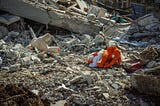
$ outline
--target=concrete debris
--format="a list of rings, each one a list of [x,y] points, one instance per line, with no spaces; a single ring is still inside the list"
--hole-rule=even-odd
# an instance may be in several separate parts
[[[103,93],[103,95],[105,99],[109,99],[109,94],[107,93]]]
[[[47,4],[45,4],[38,2],[37,3],[35,7],[34,3],[35,5],[34,1],[28,1],[30,0],[25,1],[21,0],[9,0],[6,2],[1,2],[1,4],[0,6],[2,10],[7,11],[13,14],[27,18],[35,21],[38,22],[45,24],[47,24],[63,28],[74,32],[86,34],[91,34],[98,33],[100,30],[102,26],[87,22],[85,16],[73,12],[67,11],[68,12],[60,10],[54,8],[50,5],[46,3]],[[86,6],[81,4],[81,3],[86,4],[81,0],[77,0],[77,2],[80,8],[84,10],[86,7]],[[32,10],[32,14],[36,14],[35,15],[31,15],[30,13]]]
[[[106,12],[106,10],[100,7],[89,5],[84,0],[37,0],[39,1],[31,0],[8,0],[4,1],[0,0],[0,9],[16,15],[22,19],[6,25],[1,23],[0,28],[0,91],[2,95],[0,98],[0,105],[12,105],[17,106],[21,105],[60,106],[84,105],[91,106],[101,106],[120,105],[133,106],[142,104],[154,106],[159,105],[159,98],[153,96],[159,96],[159,88],[160,50],[160,32],[159,27],[160,23],[158,19],[149,14],[134,21],[133,22],[128,20],[124,23],[118,23],[112,19],[113,15]],[[121,64],[117,65],[118,60],[113,67],[104,68],[90,67],[86,64],[86,59],[89,54],[97,52],[101,50],[105,50],[112,45],[116,46],[121,53],[119,55],[122,60]],[[138,92],[146,94],[145,96],[138,93]],[[109,58],[114,58],[114,55]]]
[[[30,52],[20,44],[12,45],[14,44],[8,45],[7,44],[7,43],[2,40],[1,39],[1,43],[2,45],[0,46],[1,48],[0,52],[2,60],[3,60],[3,63],[0,65],[3,67],[10,65],[11,65],[11,70],[15,71],[20,69],[21,64],[23,66],[27,66],[33,63],[34,62],[36,63],[40,61],[40,60],[37,56],[36,58],[36,54],[32,53],[34,54],[33,56],[31,52]]]
[[[10,72],[13,72],[21,70],[20,69],[20,65],[22,64],[13,64],[15,65],[11,65],[10,68]]]
[[[143,26],[152,25],[154,23],[159,23],[159,19],[156,18],[152,15],[154,14],[148,14],[144,16],[137,19],[138,23],[138,25]]]
[[[38,38],[33,38],[30,45],[29,44],[29,48],[33,48],[32,47],[37,49],[41,51],[43,51],[55,53],[59,53],[60,52],[60,48],[58,47],[52,47],[54,46],[49,47],[48,45],[52,37],[52,35],[48,33],[45,34],[45,35]]]
[[[30,57],[26,57],[22,58],[21,62],[22,66],[29,66],[31,64],[31,60]]]
[[[38,96],[39,92],[40,91],[33,89],[35,90],[31,90],[31,92],[32,92]]]
[[[82,76],[78,76],[69,81],[69,84],[73,84],[78,82],[82,79],[84,78]]]
[[[119,85],[115,83],[114,82],[111,86],[115,89],[118,90],[119,89]]]
[[[96,19],[96,15],[94,14],[88,14],[87,17],[88,21],[95,21]]]
[[[157,49],[155,47],[149,46],[147,47],[141,52],[140,51],[140,56],[141,60],[145,63],[147,63],[154,60],[157,60],[155,59],[159,57],[159,53]]]
[[[81,95],[76,94],[72,94],[68,99],[73,101],[73,103],[76,103],[78,105],[85,105],[86,103],[85,102],[85,98]]]
[[[144,69],[142,71],[143,73],[150,74],[159,75],[159,72],[160,66],[156,66],[152,68]]]
[[[45,100],[40,99],[40,97],[34,94],[22,85],[10,84],[6,84],[8,85],[1,85],[0,88],[1,95],[3,95],[3,97],[0,97],[1,102],[0,103],[1,106],[12,105],[16,106],[21,105],[33,105],[42,106],[47,105],[47,101]]]
[[[88,14],[96,14],[94,15],[98,18],[103,17],[105,17],[105,13],[108,11],[104,9],[96,6],[95,5],[91,5],[88,11]]]
[[[55,103],[57,104],[51,104],[51,106],[65,106],[66,102],[66,100],[61,100],[57,102]]]
[[[60,85],[57,89],[54,90],[57,91],[64,91],[71,92],[75,92],[75,91],[67,87],[66,87],[63,83],[61,87]]]
[[[40,63],[41,60],[36,56],[33,56],[32,54],[31,59],[34,63]]]
[[[1,39],[8,35],[8,29],[6,27],[2,26],[0,26],[0,39]]]
[[[5,15],[0,15],[0,23],[7,25],[9,25],[18,21],[20,21],[20,17],[8,14],[3,14]]]
[[[145,66],[148,68],[152,68],[160,65],[160,63],[155,61],[151,61]]]
[[[105,46],[106,41],[105,43],[105,38],[103,32],[98,32],[100,33],[96,35],[94,41],[96,45],[103,45],[104,44]]]
[[[1,57],[0,58],[0,66],[3,62],[3,61]]]
[[[12,31],[8,33],[8,37],[14,38],[18,37],[19,33],[19,32]]]
[[[136,74],[138,75],[133,75],[132,78],[132,87],[133,87],[139,91],[141,93],[146,94],[159,96],[160,95],[159,82],[159,76],[150,75],[146,75]]]

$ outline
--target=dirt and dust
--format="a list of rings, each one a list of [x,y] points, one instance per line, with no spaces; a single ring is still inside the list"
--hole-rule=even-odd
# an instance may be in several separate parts
[[[27,105],[36,106],[49,106],[49,101],[42,100],[39,96],[35,95],[34,93],[30,91],[26,88],[21,85],[11,84],[6,84],[8,85],[1,84],[0,87],[0,105],[3,106],[29,106]]]
[[[23,26],[19,22],[17,28],[14,23],[8,26],[2,25],[5,31],[0,31],[5,33],[0,41],[0,102],[2,106],[8,106],[12,105],[17,106],[44,106],[60,104],[58,106],[108,106],[106,105],[113,106],[117,105],[120,106],[144,106],[149,105],[153,106],[158,104],[158,99],[154,100],[151,98],[147,98],[143,96],[136,95],[133,91],[131,85],[131,79],[132,73],[127,73],[125,69],[122,67],[126,61],[124,61],[121,65],[117,67],[113,66],[113,67],[107,69],[99,68],[89,68],[87,62],[86,64],[86,59],[89,54],[95,51],[98,51],[107,47],[109,42],[105,45],[99,40],[94,36],[77,34],[57,28],[51,27],[48,29],[38,27],[44,25],[37,23],[28,20],[24,20]],[[51,42],[51,45],[59,46],[61,50],[61,54],[56,54],[43,52],[39,52],[28,50],[27,46],[30,42],[32,38],[30,31],[26,25],[30,24],[38,37],[43,35],[47,32],[53,35],[53,42]],[[124,60],[129,58],[131,60],[136,57],[136,55],[140,54],[145,48],[144,46],[140,47],[137,43],[133,41],[128,42],[123,40],[117,41],[116,37],[119,37],[120,34],[117,34],[114,30],[114,37],[110,36],[105,33],[107,41],[110,41],[112,39],[108,39],[107,40],[108,36],[116,40],[110,43],[115,43],[122,53],[122,59]],[[160,58],[155,56],[154,60],[148,60],[153,61],[151,67],[158,65]],[[156,41],[152,44],[160,45],[156,38],[152,37]],[[143,61],[143,58],[142,58],[136,60],[140,60]],[[147,65],[148,63],[144,64]]]

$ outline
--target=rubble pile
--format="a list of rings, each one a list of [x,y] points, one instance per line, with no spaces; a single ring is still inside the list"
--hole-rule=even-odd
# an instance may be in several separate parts
[[[30,66],[30,68],[23,68],[23,70],[14,72],[15,73],[1,73],[1,83],[9,84],[12,83],[19,83],[26,87],[32,91],[38,92],[38,95],[40,95],[42,99],[47,99],[53,104],[61,100],[65,100],[67,105],[69,106],[73,104],[78,105],[96,105],[94,104],[101,105],[108,105],[114,103],[114,104],[119,103],[126,104],[126,105],[138,103],[137,101],[133,101],[129,100],[130,97],[128,97],[129,93],[124,89],[128,89],[130,85],[129,80],[130,80],[130,76],[122,69],[120,70],[117,68],[107,70],[101,69],[96,69],[94,70],[88,67],[84,64],[84,59],[82,59],[82,56],[78,58],[79,57],[75,58],[76,55],[71,54],[73,55],[69,55],[59,58],[63,60],[56,59],[58,60],[54,60],[50,63],[38,65]],[[132,99],[132,94],[131,96]]]
[[[138,106],[136,105],[144,106],[151,105],[155,106],[159,104],[159,98],[160,94],[159,89],[160,41],[160,20],[156,18],[151,14],[148,14],[133,21],[128,21],[124,23],[118,23],[111,18],[110,14],[107,13],[105,9],[92,5],[88,5],[82,0],[44,0],[46,1],[40,0],[37,1],[33,0],[9,0],[9,3],[3,2],[0,6],[0,10],[2,6],[2,10],[18,15],[17,16],[6,14],[0,15],[0,105],[4,106],[9,105],[19,106],[20,105],[26,106],[31,105],[46,106],[50,105],[57,106],[98,106],[117,105],[121,106],[125,105],[130,106]],[[108,68],[96,68],[98,67],[91,68],[87,63],[87,59],[90,54],[105,50],[112,46],[116,47],[120,61],[123,61],[118,64],[114,62],[115,64]],[[114,54],[114,52],[110,51],[106,52],[108,57],[109,53]],[[67,33],[61,28],[68,29]],[[34,15],[29,14],[32,10]],[[109,57],[113,60],[114,56]],[[24,11],[18,8],[22,7]],[[150,96],[144,96],[143,94],[146,94]]]
[[[144,16],[139,18],[135,21],[133,25],[132,24],[128,32],[126,33],[130,35],[129,37],[128,35],[128,40],[132,42],[134,42],[138,44],[137,46],[144,46],[155,45],[153,44],[158,45],[160,40],[159,38],[160,32],[160,23],[159,19],[154,17],[153,14],[148,14]]]
[[[41,98],[39,97],[35,94],[30,91],[26,88],[25,87],[12,84],[4,85],[2,84],[0,87],[0,95],[1,93],[0,100],[0,105],[2,106],[15,105],[13,106],[23,105],[25,106],[30,105],[45,106],[50,105],[46,103],[48,102],[47,101],[39,99]]]
[[[13,71],[13,72],[21,69],[21,67],[27,67],[32,64],[39,63],[40,63],[40,59],[37,56],[37,54],[31,52],[27,49],[22,46],[21,44],[7,43],[2,40],[0,42],[0,48],[1,48],[0,52],[2,61],[1,65],[0,65],[2,70],[9,71]]]

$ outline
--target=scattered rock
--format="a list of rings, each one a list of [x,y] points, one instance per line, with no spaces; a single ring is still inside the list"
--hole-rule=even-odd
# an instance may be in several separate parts
[[[105,41],[104,36],[100,34],[98,34],[97,36],[96,34],[94,41],[96,45],[102,45]]]
[[[80,82],[81,78],[82,79],[84,78],[81,76],[77,76],[75,77],[69,81],[69,84],[74,84],[78,82]]]
[[[30,57],[25,57],[21,59],[21,62],[22,66],[29,66],[31,63]]]
[[[159,76],[153,75],[146,75],[136,74],[132,76],[132,81],[131,79],[132,83],[132,87],[136,89],[137,91],[138,89],[138,92],[145,94],[154,95],[159,96],[160,94],[160,90],[159,85],[160,87],[159,79],[160,81]]]
[[[71,92],[75,92],[75,91],[67,87],[66,87],[63,83],[61,87],[60,85],[57,89],[54,90],[57,91],[64,91]]]
[[[120,88],[118,84],[114,83],[111,85],[114,89],[118,90]]]
[[[57,104],[53,104],[50,106],[65,106],[66,102],[66,100],[61,100],[57,102],[55,103]]]
[[[147,68],[151,68],[155,66],[156,65],[156,61],[150,61],[146,66]]]
[[[21,64],[13,64],[15,65],[11,65],[10,68],[10,72],[13,72],[21,70],[20,69]]]
[[[85,72],[81,72],[82,77],[83,75],[83,79],[85,79],[87,81],[88,85],[92,84],[93,81],[91,76],[91,72],[87,71]]]
[[[138,24],[141,26],[147,26],[147,25],[155,23],[159,23],[159,20],[152,15],[154,14],[148,14],[144,16],[139,18],[138,20]]]
[[[1,67],[1,70],[3,70],[7,72],[9,72],[10,68],[8,67]]]
[[[38,96],[39,95],[39,91],[37,90],[31,90],[31,92],[32,92],[36,95]]]
[[[39,58],[33,55],[31,55],[31,60],[35,63],[40,63],[41,61]]]
[[[0,26],[0,39],[1,39],[8,35],[8,29],[6,27],[2,26]]]
[[[46,58],[42,60],[44,61],[42,62],[47,63],[52,63],[54,60],[54,58]]]
[[[0,56],[0,67],[3,62],[2,58]]]
[[[1,100],[0,105],[2,106],[11,104],[10,105],[16,106],[23,105],[23,106],[26,105],[34,105],[41,106],[45,105],[42,100],[41,100],[39,96],[37,96],[22,86],[23,87],[19,87],[18,85],[11,84],[7,84],[9,85],[4,86],[6,85],[1,85],[0,88],[1,95],[4,95],[0,97],[0,102]]]
[[[85,105],[86,104],[85,99],[82,95],[74,94],[72,94],[70,98],[70,100],[71,100],[78,105]]]
[[[8,33],[8,35],[10,38],[14,38],[19,37],[17,36],[21,33],[18,32],[12,31]]]
[[[107,100],[109,99],[109,94],[107,93],[103,93],[104,98]]]

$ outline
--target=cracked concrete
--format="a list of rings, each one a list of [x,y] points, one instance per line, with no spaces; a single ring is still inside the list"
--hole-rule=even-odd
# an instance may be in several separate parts
[[[65,11],[57,10],[53,8],[48,5],[45,5],[40,3],[36,3],[30,2],[27,0],[8,0],[5,2],[4,2],[1,0],[0,0],[1,4],[0,5],[0,9],[16,15],[29,19],[34,21],[39,22],[43,24],[48,24],[54,26],[60,27],[66,29],[70,31],[79,33],[84,34],[96,34],[100,31],[102,26],[98,25],[94,23],[88,22],[86,18],[83,17],[86,17],[79,14],[80,15],[77,15],[73,13],[68,13]]]

